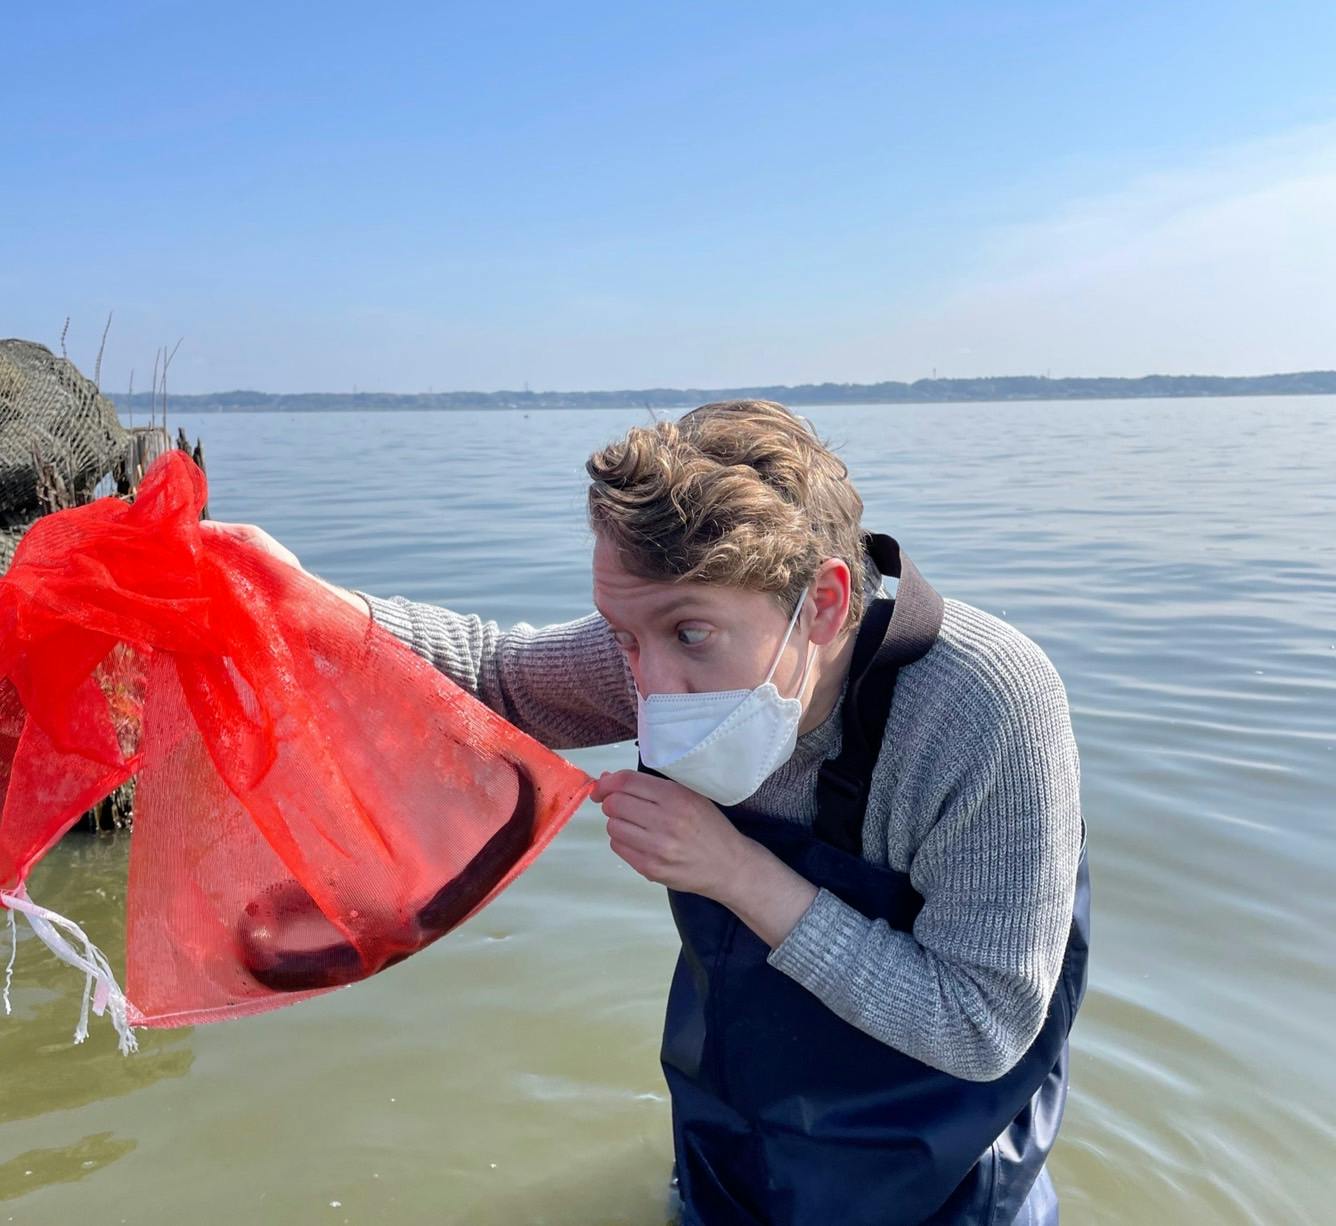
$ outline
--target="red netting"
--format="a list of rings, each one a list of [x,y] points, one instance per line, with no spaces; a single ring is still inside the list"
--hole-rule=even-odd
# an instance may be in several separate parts
[[[239,540],[200,531],[199,516],[208,494],[203,473],[182,451],[171,451],[154,462],[132,505],[111,497],[40,519],[23,539],[0,588],[0,889],[14,897],[32,865],[88,807],[137,773],[129,884],[126,994],[134,1024],[168,1027],[272,1009],[368,976],[417,951],[473,914],[531,863],[593,786],[586,775],[503,720],[380,627],[307,575]]]

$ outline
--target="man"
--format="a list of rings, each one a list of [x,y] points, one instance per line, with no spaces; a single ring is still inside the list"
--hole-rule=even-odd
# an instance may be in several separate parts
[[[672,1097],[676,1170],[687,1224],[1056,1223],[1057,1199],[1044,1166],[1066,1101],[1067,1034],[1084,992],[1088,906],[1078,761],[1063,684],[1041,648],[1002,620],[935,592],[891,539],[862,531],[862,503],[842,463],[797,416],[770,401],[706,404],[676,421],[638,427],[589,458],[589,518],[594,531],[592,615],[560,626],[510,628],[402,598],[342,593],[368,606],[372,618],[504,716],[554,749],[639,739],[640,769],[605,773],[592,797],[604,808],[611,849],[646,877],[667,886],[683,947],[670,991],[661,1060]],[[883,576],[899,578],[894,602],[884,596]]]

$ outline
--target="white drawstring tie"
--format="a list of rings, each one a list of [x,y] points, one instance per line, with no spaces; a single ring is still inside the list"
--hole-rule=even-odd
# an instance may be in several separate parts
[[[12,946],[3,989],[3,1003],[6,1014],[11,1012],[9,993],[18,944],[15,913],[23,915],[37,937],[62,961],[84,973],[86,977],[80,1020],[74,1035],[74,1043],[83,1043],[87,1037],[90,1007],[93,1014],[101,1016],[108,1011],[118,1036],[120,1052],[125,1055],[138,1049],[137,1040],[129,1021],[129,1006],[104,954],[94,945],[76,923],[31,901],[21,885],[15,893],[0,891],[0,903],[9,910],[8,923]],[[83,949],[75,949],[61,931],[70,935]]]

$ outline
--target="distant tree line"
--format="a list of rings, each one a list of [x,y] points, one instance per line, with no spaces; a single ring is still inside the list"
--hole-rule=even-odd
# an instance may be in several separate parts
[[[632,389],[612,391],[513,391],[481,392],[465,391],[401,394],[374,392],[274,394],[255,391],[235,391],[171,396],[172,407],[179,411],[283,411],[613,408],[642,405],[653,408],[681,408],[718,400],[749,398],[775,400],[790,405],[977,402],[1027,400],[1074,400],[1173,397],[1336,394],[1336,370],[1252,376],[1149,375],[1137,378],[1050,378],[1043,376],[923,379],[912,382],[887,381],[871,384],[831,383],[708,389]],[[151,405],[149,392],[117,400],[125,408],[147,413]]]

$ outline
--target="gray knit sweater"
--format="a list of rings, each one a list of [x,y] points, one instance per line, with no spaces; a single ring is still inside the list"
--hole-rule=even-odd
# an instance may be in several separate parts
[[[768,960],[861,1030],[929,1065],[969,1080],[991,1080],[1009,1070],[1039,1032],[1057,979],[1069,929],[1083,828],[1079,798],[1079,765],[1064,686],[1044,651],[1017,629],[981,610],[948,597],[940,636],[926,656],[901,670],[866,813],[863,854],[868,861],[906,873],[925,902],[909,934],[869,919],[824,889]],[[368,602],[375,621],[511,722],[555,750],[616,742],[636,736],[635,686],[627,663],[600,614],[537,629],[523,622],[503,631],[496,623],[399,596],[384,598],[354,588]],[[818,768],[841,744],[839,702],[824,723],[799,737],[793,755],[745,802],[748,808],[811,828]]]

